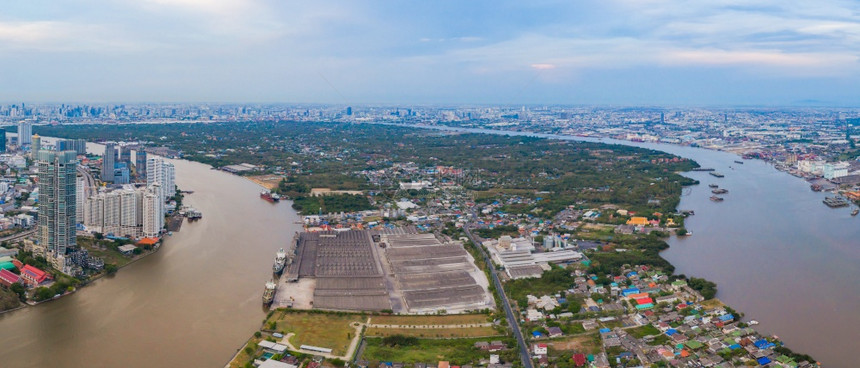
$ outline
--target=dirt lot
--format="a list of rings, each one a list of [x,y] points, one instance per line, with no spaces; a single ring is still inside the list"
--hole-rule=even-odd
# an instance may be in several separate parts
[[[282,178],[281,176],[275,175],[261,175],[259,176],[248,176],[247,178],[252,181],[270,190],[277,187]]]

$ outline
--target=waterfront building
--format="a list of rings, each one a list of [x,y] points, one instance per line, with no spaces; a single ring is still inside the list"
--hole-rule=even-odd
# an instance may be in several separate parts
[[[148,187],[143,198],[143,237],[159,237],[164,226],[164,203],[160,186],[157,182]]]
[[[77,170],[76,151],[61,151],[38,150],[36,156],[38,168],[38,204],[38,236],[39,246],[44,249],[49,259],[56,268],[66,272],[64,258],[68,250],[76,246],[76,197],[77,191],[76,184]]]
[[[20,121],[17,126],[18,140],[18,146],[20,147],[29,146],[32,142],[32,123],[28,121]]]
[[[147,181],[147,170],[146,172],[147,164],[147,155],[143,148],[140,148],[135,151],[135,168],[138,178],[143,181]]]
[[[114,176],[115,161],[116,153],[116,149],[113,143],[105,143],[105,151],[103,157],[101,176],[102,181],[109,182],[113,182]]]
[[[822,169],[824,178],[830,180],[846,176],[848,175],[848,171],[849,165],[847,162],[838,162],[836,163],[828,163],[824,164]]]
[[[119,189],[100,193],[86,199],[87,215],[84,223],[89,231],[126,237],[139,238],[143,231],[143,199],[147,188],[136,188],[130,185],[126,185]]]
[[[174,165],[161,158],[152,157],[147,159],[147,166],[146,170],[147,174],[147,187],[152,186],[155,184],[159,184],[161,198],[162,202],[166,201],[175,195],[175,170]]]

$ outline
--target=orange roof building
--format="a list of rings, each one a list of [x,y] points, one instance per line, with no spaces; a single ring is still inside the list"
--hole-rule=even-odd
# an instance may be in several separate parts
[[[649,224],[648,218],[644,217],[632,217],[627,221],[626,225],[639,225],[644,226]]]

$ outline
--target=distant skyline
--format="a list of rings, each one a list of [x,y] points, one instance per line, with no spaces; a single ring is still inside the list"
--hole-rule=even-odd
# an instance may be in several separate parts
[[[11,103],[75,102],[88,103],[154,102],[392,104],[742,105],[860,105],[860,3],[853,1],[754,1],[711,0],[691,1],[639,0],[412,2],[289,2],[274,0],[87,0],[68,3],[37,1],[5,3],[0,22],[0,101]]]

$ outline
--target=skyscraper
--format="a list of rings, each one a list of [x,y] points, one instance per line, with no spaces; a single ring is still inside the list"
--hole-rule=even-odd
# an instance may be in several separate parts
[[[147,172],[146,168],[147,164],[147,155],[143,148],[138,148],[135,152],[135,168],[138,178],[142,180],[146,181],[147,177]]]
[[[124,162],[130,164],[131,162],[131,152],[130,147],[126,145],[121,147],[120,155],[119,156],[119,160],[120,162]]]
[[[76,246],[76,170],[77,164],[75,151],[58,151],[38,150],[36,156],[38,168],[39,190],[38,203],[38,235],[39,245],[44,248],[49,259],[54,267],[66,272],[64,260],[67,250]]]
[[[107,182],[113,182],[114,175],[115,161],[116,150],[113,143],[105,143],[105,152],[103,156],[103,159],[101,175],[101,180]]]
[[[1,129],[0,130],[0,152],[6,152],[6,131]]]
[[[22,121],[18,123],[18,147],[29,146],[32,142],[32,123],[27,121]]]
[[[79,155],[86,155],[86,141],[82,139],[77,139],[73,140],[67,139],[63,139],[57,141],[55,146],[57,151],[74,150]]]

